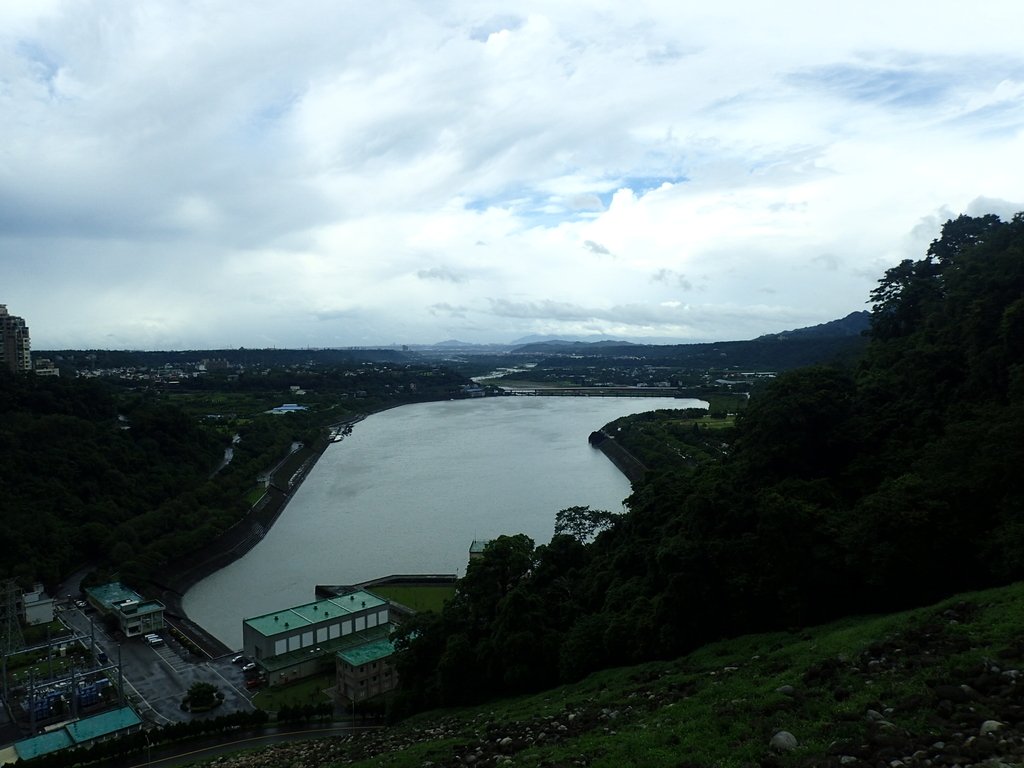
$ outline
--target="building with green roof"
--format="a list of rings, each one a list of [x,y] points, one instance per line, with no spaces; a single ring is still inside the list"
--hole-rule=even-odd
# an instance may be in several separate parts
[[[271,685],[283,684],[331,668],[335,653],[389,635],[392,628],[390,622],[390,605],[388,601],[366,590],[358,590],[350,593],[243,620],[243,650],[260,668]]]
[[[114,582],[85,589],[88,601],[102,613],[114,615],[117,619],[121,630],[126,637],[135,637],[158,631],[164,627],[164,604],[157,600],[148,600],[118,582]]]
[[[131,707],[122,707],[67,723],[59,728],[43,734],[16,742],[13,746],[18,757],[22,760],[28,760],[71,747],[86,747],[97,742],[140,730],[143,722]]]
[[[336,653],[336,665],[337,690],[352,702],[359,702],[390,691],[397,687],[398,676],[390,660],[395,650],[391,637],[381,637]]]

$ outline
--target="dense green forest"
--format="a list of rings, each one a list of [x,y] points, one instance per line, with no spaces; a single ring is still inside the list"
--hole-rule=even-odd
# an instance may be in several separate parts
[[[224,442],[177,410],[147,397],[118,402],[114,391],[100,383],[7,374],[0,377],[0,453],[5,471],[0,476],[3,522],[0,532],[0,574],[53,583],[74,567],[94,559],[120,558],[132,560],[144,537],[157,534],[138,522],[170,499],[201,485],[223,454]],[[175,525],[188,526],[183,519]]]
[[[49,378],[0,372],[0,554],[0,578],[14,577],[25,583],[41,581],[51,586],[83,564],[118,571],[125,582],[141,584],[180,554],[197,549],[233,524],[249,509],[258,477],[285,457],[293,440],[310,444],[323,437],[323,426],[394,404],[449,396],[468,380],[440,367],[357,362],[332,366],[313,365],[232,376],[219,375],[190,379],[169,391],[159,384],[117,380]],[[281,416],[263,413],[269,407],[295,397],[290,386],[310,387],[303,400],[310,410]],[[234,442],[233,460],[222,468],[224,450]]]
[[[1005,223],[994,216],[950,220],[922,260],[904,262],[887,271],[872,295],[870,339],[861,356],[847,364],[804,368],[784,374],[753,398],[731,432],[706,430],[705,461],[664,463],[650,472],[629,499],[630,511],[590,542],[586,531],[560,535],[541,547],[523,535],[497,538],[470,567],[443,613],[422,615],[404,630],[398,664],[404,690],[395,705],[399,713],[429,706],[459,704],[551,686],[600,668],[674,656],[717,638],[758,630],[798,627],[844,615],[921,604],[956,591],[1007,582],[1024,576],[1024,439],[1024,213]]]

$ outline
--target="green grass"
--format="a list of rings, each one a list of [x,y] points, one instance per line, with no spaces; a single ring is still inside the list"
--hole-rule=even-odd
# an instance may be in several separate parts
[[[17,679],[23,678],[28,680],[28,669],[34,667],[39,669],[41,673],[46,674],[50,667],[46,650],[40,650],[30,653],[13,654],[7,658],[6,667],[9,675]],[[74,644],[69,644],[68,653],[65,657],[60,656],[58,647],[54,646],[52,650],[52,663],[54,671],[62,673],[70,668],[72,658],[83,658],[88,655],[85,650]],[[78,661],[79,667],[82,661]]]
[[[278,403],[284,395],[275,393],[179,392],[167,394],[167,398],[187,412],[199,416],[210,414],[249,414],[260,413]]]
[[[602,671],[579,683],[532,696],[494,702],[483,707],[425,713],[394,728],[394,743],[416,742],[400,752],[382,754],[352,765],[419,766],[427,760],[445,764],[498,734],[513,733],[531,725],[533,734],[550,727],[548,716],[565,725],[570,713],[593,724],[553,744],[538,744],[513,755],[516,766],[569,765],[581,757],[586,765],[614,768],[631,765],[669,768],[685,763],[730,767],[757,764],[765,758],[771,735],[782,728],[796,735],[801,747],[794,753],[780,758],[781,765],[797,765],[820,759],[834,741],[862,739],[866,710],[894,706],[893,719],[899,727],[926,740],[934,727],[929,685],[941,680],[960,683],[964,669],[1016,646],[1024,634],[1024,585],[1019,585],[960,596],[931,607],[887,616],[848,619],[808,631],[751,635],[712,644],[677,660]],[[961,623],[944,617],[942,612],[964,601],[976,607],[974,617]],[[868,661],[878,655],[889,660],[872,671]],[[942,644],[930,650],[911,651],[920,642]],[[776,690],[786,684],[796,689],[793,695]]]
[[[256,504],[260,499],[266,493],[266,489],[261,485],[255,486],[248,491],[245,496],[245,500],[250,507]]]
[[[385,598],[402,604],[418,612],[431,611],[440,613],[444,603],[455,594],[455,585],[385,585],[372,587],[371,591]]]
[[[314,677],[308,678],[290,685],[263,689],[253,697],[253,705],[268,712],[276,712],[283,706],[291,706],[320,703],[326,701],[330,701],[330,697],[325,691],[334,686],[336,682],[333,673],[328,672]]]
[[[601,671],[580,682],[533,695],[491,702],[479,707],[426,712],[381,732],[356,735],[332,748],[340,766],[418,768],[424,765],[504,765],[498,744],[506,736],[514,740],[507,764],[537,768],[588,766],[597,768],[711,766],[725,768],[760,765],[794,768],[839,763],[831,747],[853,748],[879,733],[865,716],[869,709],[885,712],[909,753],[938,741],[962,743],[982,719],[1012,719],[993,707],[1016,706],[1014,696],[974,698],[948,717],[940,716],[934,686],[965,684],[984,661],[998,660],[1005,670],[1024,668],[1024,583],[1007,587],[960,595],[933,606],[885,616],[853,618],[806,630],[749,635],[712,644],[675,660]],[[768,742],[778,729],[792,732],[800,744],[795,752],[777,756],[769,754]],[[309,702],[309,687],[293,686],[298,704]],[[299,760],[278,751],[278,765]],[[859,763],[889,765],[890,758]],[[243,765],[229,758],[225,768]]]

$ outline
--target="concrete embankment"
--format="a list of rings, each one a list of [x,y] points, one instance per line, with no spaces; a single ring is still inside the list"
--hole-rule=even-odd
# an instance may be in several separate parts
[[[239,521],[202,547],[170,563],[164,570],[164,575],[156,585],[170,617],[177,620],[175,625],[212,656],[227,654],[230,650],[188,619],[182,607],[181,600],[190,587],[249,552],[269,531],[306,475],[330,443],[326,437],[312,445],[304,447],[292,453],[275,468],[265,493],[260,499]]]
[[[589,440],[591,446],[603,452],[611,461],[627,478],[632,483],[636,483],[644,479],[648,468],[604,430],[599,430],[591,433]]]

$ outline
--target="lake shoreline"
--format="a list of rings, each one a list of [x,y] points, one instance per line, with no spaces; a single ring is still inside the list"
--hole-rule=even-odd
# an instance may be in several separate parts
[[[184,595],[196,584],[244,556],[268,534],[306,478],[326,450],[335,440],[324,434],[311,446],[299,450],[304,453],[297,471],[292,469],[294,453],[282,460],[275,469],[265,494],[242,518],[195,552],[168,565],[164,571],[165,577],[153,583],[169,617],[175,620],[175,625],[212,658],[234,652],[187,615],[183,605]],[[329,430],[357,424],[371,415],[414,403],[398,403],[375,409],[329,426]],[[280,475],[285,477],[285,483],[278,483],[275,478]]]
[[[629,478],[604,455],[597,455],[586,441],[594,428],[630,413],[686,404],[665,399],[497,397],[418,403],[416,409],[377,415],[370,429],[357,429],[348,439],[356,442],[320,460],[312,483],[303,483],[288,511],[259,542],[259,549],[221,569],[181,593],[180,605],[191,619],[229,645],[237,643],[237,620],[308,601],[313,585],[355,583],[387,573],[459,573],[465,568],[471,541],[521,532],[542,543],[551,538],[556,510],[577,504],[616,510],[631,491]]]

